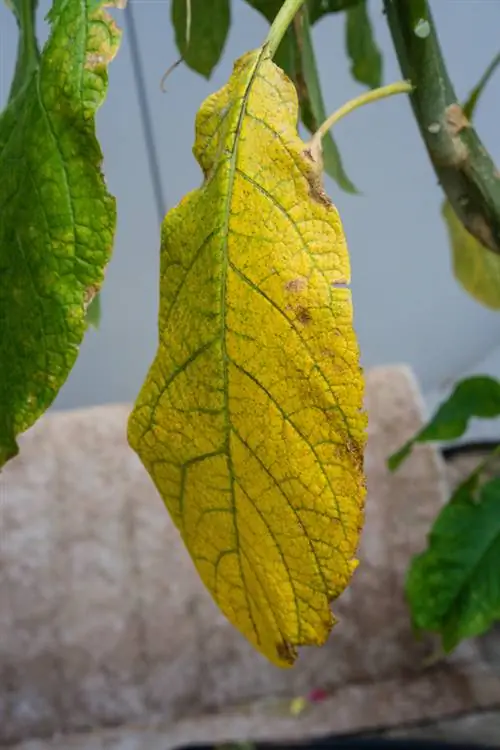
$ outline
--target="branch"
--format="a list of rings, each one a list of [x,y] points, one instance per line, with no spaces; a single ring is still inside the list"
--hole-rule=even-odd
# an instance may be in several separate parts
[[[415,117],[438,179],[456,214],[464,226],[483,246],[500,255],[500,174],[474,129],[465,116],[459,104],[445,65],[427,0],[384,0],[384,7],[393,41],[403,76],[412,82],[414,89],[410,97]]]

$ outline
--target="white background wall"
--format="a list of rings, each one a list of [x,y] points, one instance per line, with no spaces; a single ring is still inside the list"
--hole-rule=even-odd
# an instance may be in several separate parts
[[[446,233],[439,214],[442,198],[405,97],[397,97],[359,111],[338,125],[335,133],[349,174],[363,192],[362,198],[344,195],[327,179],[327,188],[342,216],[352,258],[355,321],[365,367],[384,363],[407,362],[414,368],[432,405],[453,380],[472,368],[482,369],[500,376],[500,315],[486,310],[469,298],[452,278]],[[104,289],[101,328],[88,333],[76,366],[55,404],[58,409],[134,399],[155,350],[159,227],[132,69],[129,39],[125,33],[120,53],[111,67],[109,95],[98,117],[98,130],[105,156],[105,171],[110,189],[118,199],[118,228],[115,248]],[[233,59],[261,42],[267,29],[264,20],[241,0],[233,0],[233,24],[224,57],[209,83],[181,66],[169,77],[167,94],[160,91],[160,77],[177,57],[170,22],[170,0],[132,0],[145,75],[145,91],[152,111],[158,159],[167,204],[171,206],[200,182],[200,171],[191,154],[194,115],[202,100],[229,77]],[[466,96],[499,48],[500,0],[432,0],[432,7],[450,72],[460,96]],[[327,108],[332,110],[361,90],[350,77],[343,47],[343,20],[339,15],[320,22],[314,34]],[[500,164],[500,74],[488,88],[475,120],[478,130],[496,160]],[[0,105],[5,105],[14,64],[17,34],[14,19],[4,4],[0,5]],[[376,34],[385,56],[384,82],[401,78],[379,0],[371,2]],[[48,8],[48,0],[41,0],[39,35],[44,41],[48,30],[42,19]],[[123,27],[122,13],[114,13]]]

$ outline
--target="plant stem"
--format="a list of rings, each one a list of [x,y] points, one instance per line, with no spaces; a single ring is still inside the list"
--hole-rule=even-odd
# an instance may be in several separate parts
[[[294,17],[306,0],[285,0],[277,14],[270,28],[264,44],[268,56],[272,59],[288,28],[292,22]]]
[[[412,85],[407,81],[401,81],[368,91],[349,101],[333,113],[318,129],[312,137],[311,144],[317,144],[336,123],[356,109],[367,104],[390,97],[391,96],[403,93],[410,93],[412,90]]]
[[[9,95],[9,101],[13,98],[29,79],[39,63],[39,51],[37,42],[35,29],[36,19],[37,0],[13,0],[13,9],[18,23],[19,31],[19,36],[16,66],[14,76]]]
[[[383,0],[389,27],[403,76],[411,79],[415,87],[410,96],[413,112],[439,182],[457,216],[467,231],[483,246],[500,255],[500,176],[492,159],[460,107],[443,58],[428,1],[418,0],[418,15],[415,0]],[[425,18],[427,32],[423,36],[416,33],[417,15]]]

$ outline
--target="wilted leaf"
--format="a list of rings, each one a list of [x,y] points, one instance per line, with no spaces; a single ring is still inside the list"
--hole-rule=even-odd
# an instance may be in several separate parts
[[[172,0],[172,23],[174,27],[176,44],[183,59],[190,68],[208,78],[219,61],[222,54],[230,27],[230,0],[190,0],[190,21],[188,25],[188,0]]]
[[[102,283],[104,269],[111,253],[115,224],[115,202],[106,189],[100,167],[102,156],[95,134],[94,115],[103,100],[107,84],[107,65],[117,51],[120,35],[112,19],[92,0],[56,0],[49,16],[51,32],[38,66],[12,99],[0,119],[0,318],[2,329],[0,340],[0,466],[17,452],[16,436],[31,426],[52,402],[75,362],[86,329],[85,302]]]
[[[302,120],[307,129],[313,134],[328,117],[325,109],[311,36],[307,13],[303,12],[298,14],[294,27],[294,39],[298,54],[295,75],[295,81],[298,89],[302,115]],[[338,184],[342,189],[349,193],[358,193],[357,189],[346,174],[338,148],[330,132],[323,138],[323,157],[324,169]]]
[[[467,292],[478,302],[492,309],[500,310],[500,255],[483,246],[479,241],[468,232],[456,215],[449,202],[445,201],[442,208],[442,214],[447,227],[452,257],[454,276]],[[474,88],[463,108],[463,112],[466,118],[471,119],[474,113],[480,97],[491,77],[500,63],[500,53],[494,59],[478,83]]]
[[[347,10],[346,27],[346,47],[351,63],[351,73],[355,79],[371,88],[376,88],[381,85],[382,75],[382,56],[374,38],[373,31],[368,11],[366,0]]]
[[[463,380],[456,385],[454,390],[448,399],[442,403],[430,421],[398,451],[389,458],[388,465],[391,470],[395,470],[406,458],[415,444],[434,441],[442,441],[455,439],[463,435],[471,418],[492,418],[500,416],[500,383],[495,379],[484,376],[475,376]]]
[[[500,616],[500,479],[495,479],[485,484],[478,491],[478,476],[476,472],[461,485],[439,515],[430,533],[428,550],[412,560],[407,579],[406,590],[414,623],[417,628],[441,633],[444,649],[449,652],[463,639],[479,635],[486,631]]]
[[[456,215],[449,202],[445,201],[442,208],[442,214],[447,227],[452,257],[453,270],[455,277],[469,294],[480,303],[492,309],[500,310],[500,255],[495,253],[481,245],[465,228]]]
[[[363,387],[352,320],[349,259],[339,215],[322,190],[319,166],[296,132],[298,109],[296,93],[290,81],[260,50],[241,57],[228,84],[204,103],[197,116],[194,152],[206,177],[203,186],[186,197],[167,216],[163,225],[158,352],[129,420],[128,437],[157,486],[206,586],[228,619],[275,665],[292,665],[299,645],[323,645],[334,622],[328,604],[344,590],[357,564],[354,558],[363,517],[365,417],[361,412]]]

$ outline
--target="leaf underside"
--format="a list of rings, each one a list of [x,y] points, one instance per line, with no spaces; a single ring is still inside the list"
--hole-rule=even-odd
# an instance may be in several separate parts
[[[128,437],[160,492],[204,582],[225,615],[257,649],[278,666],[292,665],[300,645],[323,645],[334,622],[328,603],[344,590],[356,566],[355,554],[362,524],[365,489],[362,469],[366,419],[362,411],[363,385],[352,319],[349,258],[338,213],[322,190],[319,169],[296,132],[298,109],[296,91],[287,76],[258,50],[238,60],[228,84],[204,102],[197,116],[194,152],[206,178],[201,188],[186,196],[163,221],[158,351],[129,420]]]
[[[102,156],[95,134],[94,115],[103,100],[107,84],[107,65],[117,51],[120,35],[111,17],[92,1],[69,0],[64,3],[56,1],[50,14],[51,34],[41,56],[38,68],[12,99],[0,118],[0,406],[0,467],[18,451],[16,436],[31,426],[53,401],[75,362],[86,328],[86,304],[100,286],[111,251],[115,224],[115,202],[106,189],[100,167]]]

